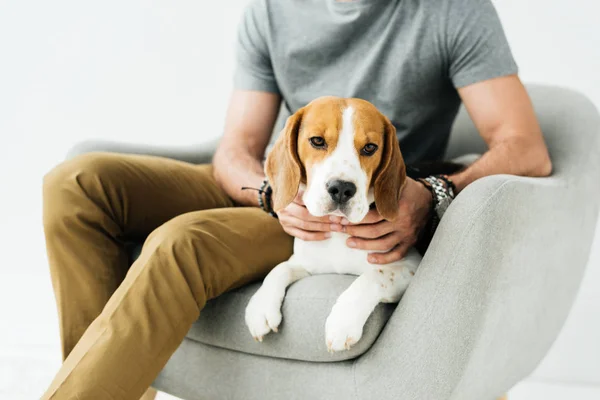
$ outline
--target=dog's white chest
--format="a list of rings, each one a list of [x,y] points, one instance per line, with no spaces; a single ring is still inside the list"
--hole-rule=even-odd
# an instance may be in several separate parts
[[[321,273],[335,273],[359,275],[374,267],[367,260],[368,255],[367,251],[348,247],[347,242],[349,235],[343,233],[333,232],[331,238],[321,241],[306,241],[296,238],[294,242],[294,249],[293,262],[299,264],[312,274]]]

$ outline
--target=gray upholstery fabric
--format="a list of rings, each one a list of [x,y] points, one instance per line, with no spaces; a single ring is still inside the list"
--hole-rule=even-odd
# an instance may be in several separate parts
[[[66,157],[68,159],[72,158],[80,154],[98,151],[120,153],[149,155],[170,158],[195,164],[210,163],[217,146],[218,140],[209,141],[201,145],[191,146],[183,148],[165,146],[165,147],[114,142],[101,140],[88,140],[77,144],[69,151]]]
[[[245,308],[251,297],[259,289],[259,282],[231,291],[215,299],[208,301],[197,322],[192,327],[186,337],[202,343],[226,349],[240,351],[251,354],[280,358],[317,362],[332,362],[351,359],[363,354],[375,341],[395,308],[396,304],[379,304],[366,322],[361,340],[348,352],[328,353],[325,344],[325,322],[337,298],[355,280],[355,276],[330,274],[305,278],[288,287],[282,308],[283,319],[279,333],[266,335],[262,343],[254,341],[245,324],[244,318]],[[138,257],[141,250],[141,244],[133,248],[131,256],[132,261]]]
[[[600,202],[600,116],[590,101],[574,91],[554,87],[528,86],[553,161],[554,171],[550,178],[527,178],[504,175],[495,175],[478,180],[463,191],[449,208],[411,285],[374,344],[365,354],[353,360],[327,363],[306,362],[259,356],[223,349],[186,339],[154,383],[157,388],[187,399],[309,399],[490,400],[506,392],[535,368],[557,336],[572,304],[588,259]],[[447,154],[448,158],[485,151],[485,147],[463,109],[455,124]],[[230,321],[232,327],[240,322]]]
[[[313,363],[258,356],[245,353],[221,349],[196,342],[186,338],[154,383],[154,387],[184,399],[195,400],[221,400],[225,399],[256,400],[272,399],[283,400],[310,400],[314,399],[333,400],[345,400],[356,399],[354,385],[353,364],[350,360],[333,363]],[[364,397],[360,400],[376,400],[376,397]]]
[[[283,319],[279,333],[266,335],[262,343],[254,341],[244,321],[244,313],[250,299],[260,286],[258,282],[233,290],[207,302],[199,318],[189,331],[187,337],[201,343],[236,351],[264,356],[304,361],[329,362],[347,360],[358,357],[371,347],[395,308],[396,304],[379,304],[368,319],[361,340],[348,352],[328,353],[325,343],[325,322],[337,298],[357,278],[353,275],[325,275],[311,276],[290,285],[286,293],[282,308]],[[135,260],[140,254],[141,244],[132,250],[131,259]]]
[[[353,281],[356,277],[347,275],[322,275],[305,278],[291,285],[287,291],[282,308],[283,320],[278,333],[266,335],[262,343],[255,342],[244,323],[244,312],[250,298],[259,287],[260,283],[249,285],[210,301],[202,312],[199,319],[188,333],[188,337],[202,343],[258,355],[307,361],[328,362],[351,359],[363,354],[375,341],[396,305],[381,303],[367,321],[361,340],[350,351],[344,352],[328,353],[325,341],[325,322],[337,298]]]

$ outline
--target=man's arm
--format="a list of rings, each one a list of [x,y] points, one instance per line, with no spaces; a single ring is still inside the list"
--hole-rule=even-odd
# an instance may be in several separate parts
[[[481,135],[488,145],[488,150],[479,160],[463,171],[450,177],[459,191],[478,178],[496,174],[509,174],[525,176],[546,176],[551,173],[552,165],[530,100],[522,84],[516,74],[480,82],[458,89],[465,106]],[[399,206],[402,217],[392,222],[383,220],[376,210],[369,212],[362,224],[345,226],[341,229],[351,235],[347,242],[349,246],[374,251],[389,251],[385,253],[373,253],[369,255],[369,262],[377,264],[385,264],[401,259],[417,240],[420,231],[426,223],[431,203],[431,196],[428,190],[420,183],[408,178],[402,193]]]
[[[512,75],[481,82],[458,89],[459,94],[469,114],[480,134],[488,146],[488,151],[478,160],[465,170],[450,177],[459,191],[478,178],[495,174],[508,174],[539,177],[551,174],[552,167],[546,146],[529,97],[518,76]]]
[[[214,175],[219,184],[233,200],[239,204],[249,206],[258,206],[258,199],[257,192],[253,190],[240,190],[244,186],[259,188],[265,178],[262,162],[265,150],[268,144],[280,105],[280,95],[266,92],[234,90],[231,97],[226,117],[224,135],[221,141],[213,159]]]

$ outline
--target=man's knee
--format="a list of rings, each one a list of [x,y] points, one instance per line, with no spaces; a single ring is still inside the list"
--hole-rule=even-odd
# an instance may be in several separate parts
[[[91,198],[93,200],[103,195],[102,180],[106,177],[116,173],[114,157],[107,153],[87,153],[61,163],[45,175],[43,179],[43,210],[44,226],[46,230],[52,230],[58,225],[64,224],[65,219],[77,212],[81,202]]]
[[[155,248],[168,246],[169,247],[178,245],[188,241],[191,236],[190,228],[183,220],[183,214],[168,221],[152,231],[143,244],[143,251],[150,249],[154,250]]]
[[[216,247],[214,231],[211,227],[210,221],[203,220],[197,212],[178,216],[165,223],[153,231],[145,241],[140,258],[143,262],[142,268],[150,268],[159,270],[154,272],[162,276],[172,276],[177,275],[183,277],[199,302],[203,302],[214,295],[213,290],[212,280],[216,278],[213,257],[219,251]],[[165,279],[170,282],[179,282],[179,279]]]
[[[158,248],[165,250],[183,252],[194,250],[200,250],[205,246],[210,246],[210,242],[214,241],[214,229],[211,229],[211,222],[202,216],[207,212],[194,212],[183,214],[171,219],[154,230],[147,238],[143,246],[143,251],[154,251]]]
[[[146,240],[142,249],[142,254],[146,253],[147,258],[158,257],[161,262],[147,262],[146,265],[152,268],[165,268],[168,273],[181,271],[192,288],[201,288],[208,298],[211,298],[218,294],[218,289],[225,281],[235,276],[225,276],[224,274],[235,275],[235,271],[227,267],[228,260],[233,255],[226,243],[227,239],[221,223],[212,217],[215,210],[206,210],[181,215],[172,219],[153,231]]]

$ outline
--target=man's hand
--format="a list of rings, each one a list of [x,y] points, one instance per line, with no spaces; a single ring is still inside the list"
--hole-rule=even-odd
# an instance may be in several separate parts
[[[373,251],[368,257],[368,262],[376,264],[387,264],[402,259],[410,247],[415,244],[422,229],[426,224],[431,209],[432,199],[431,194],[425,186],[409,177],[401,194],[399,205],[399,217],[393,222],[383,219],[376,210],[371,210],[361,223],[352,225],[345,218],[341,222],[342,226],[341,231],[352,235],[346,242],[349,247]]]
[[[315,241],[327,239],[331,236],[330,231],[341,231],[343,226],[339,223],[342,218],[334,216],[314,217],[308,211],[302,200],[302,196],[303,192],[299,192],[294,201],[278,213],[279,220],[285,231],[290,235],[306,241]]]

